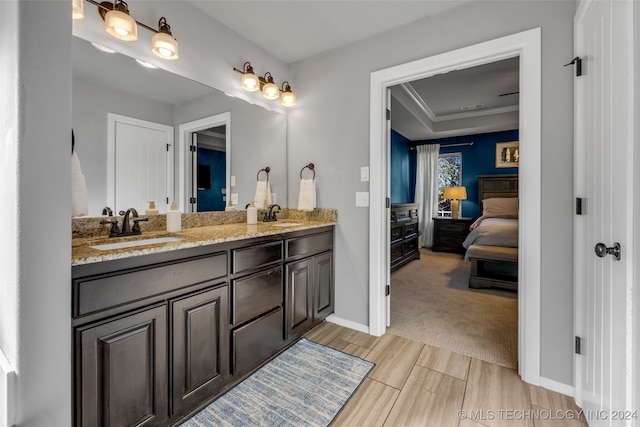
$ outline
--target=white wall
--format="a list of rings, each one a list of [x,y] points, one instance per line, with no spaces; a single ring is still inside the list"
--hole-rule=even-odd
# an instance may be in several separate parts
[[[572,123],[572,72],[562,66],[572,58],[572,20],[576,4],[571,1],[475,1],[432,18],[427,18],[377,36],[292,64],[289,73],[296,86],[298,105],[289,113],[289,168],[311,161],[315,163],[318,180],[318,206],[338,208],[339,216],[336,239],[336,316],[364,325],[368,325],[368,244],[368,208],[355,208],[355,191],[369,191],[368,183],[359,181],[359,167],[369,165],[369,76],[371,72],[536,27],[542,27],[542,104],[542,248],[542,335],[541,376],[572,386],[572,303]],[[291,190],[289,204],[293,206],[297,177],[291,172],[289,186]]]
[[[99,216],[107,203],[107,123],[108,112],[148,121],[173,126],[173,106],[115,90],[113,87],[103,87],[74,77],[73,82],[72,113],[72,124],[75,136],[75,148],[81,163],[82,170],[86,180],[89,203],[89,216]],[[146,206],[141,206],[137,209],[142,212]]]
[[[15,392],[15,422],[19,425],[70,426],[71,405],[70,250],[71,236],[70,215],[71,50],[71,20],[68,3],[27,1],[15,2],[2,1],[0,5],[1,41],[1,102],[2,144],[0,189],[2,234],[0,242],[2,280],[0,302],[0,347],[16,370],[18,383]]]

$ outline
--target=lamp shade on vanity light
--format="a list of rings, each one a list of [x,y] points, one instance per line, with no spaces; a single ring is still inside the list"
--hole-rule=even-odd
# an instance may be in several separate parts
[[[241,85],[242,89],[250,92],[254,92],[260,90],[260,81],[258,77],[254,74],[253,69],[249,62],[246,62],[243,68],[241,80]]]
[[[459,187],[445,187],[443,197],[445,199],[451,199],[451,210],[453,219],[457,219],[459,216],[459,200],[466,200],[467,198],[466,187],[461,186]]]
[[[137,40],[137,22],[127,13],[127,9],[123,7],[123,10],[114,9],[107,12],[104,19],[104,27],[106,32],[116,38],[125,41],[133,41]],[[118,3],[120,6],[122,3]]]
[[[172,35],[170,28],[166,21],[166,18],[162,17],[159,21],[158,26],[158,32],[153,35],[151,42],[151,48],[153,53],[162,58],[165,59],[173,60],[178,58],[178,44],[176,40]]]
[[[73,0],[72,7],[72,18],[75,20],[79,20],[84,18],[84,0]]]
[[[265,82],[262,89],[263,97],[269,100],[274,100],[279,98],[279,88],[274,82],[273,78],[270,73],[266,73],[265,78],[266,84]]]
[[[295,94],[291,91],[291,88],[287,81],[283,82],[283,88],[280,100],[281,105],[287,107],[292,107],[296,105],[296,98]]]

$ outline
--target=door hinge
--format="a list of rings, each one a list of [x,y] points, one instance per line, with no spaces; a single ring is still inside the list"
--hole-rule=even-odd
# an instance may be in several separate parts
[[[387,109],[386,112],[386,120],[391,120],[391,113],[390,109]]]
[[[575,336],[575,353],[577,354],[581,354],[581,338],[577,336]]]
[[[169,204],[169,199],[170,198],[166,197],[166,204]]]
[[[385,288],[385,296],[389,296],[390,294],[390,285],[386,285]]]
[[[390,208],[390,198],[388,197],[386,197],[386,208]]]
[[[191,145],[189,148],[190,152],[196,152],[196,147],[195,145]]]
[[[583,213],[583,199],[581,198],[576,198],[575,211],[576,215],[582,215]]]
[[[169,152],[170,150],[171,144],[168,144],[167,142],[166,147],[166,151]]]
[[[189,202],[189,203],[194,204],[196,203],[196,197],[190,197]]]
[[[574,65],[575,63],[576,67],[575,68],[576,72],[576,76],[581,76],[582,74],[582,59],[579,57],[575,57],[567,64],[565,64],[565,66]]]

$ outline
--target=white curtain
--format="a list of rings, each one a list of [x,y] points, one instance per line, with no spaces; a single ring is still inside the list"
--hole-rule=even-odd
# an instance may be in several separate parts
[[[419,214],[420,226],[423,238],[423,247],[432,247],[433,243],[433,233],[434,223],[432,218],[437,216],[438,196],[439,160],[439,144],[417,145],[417,160],[415,194],[415,203],[420,203]]]

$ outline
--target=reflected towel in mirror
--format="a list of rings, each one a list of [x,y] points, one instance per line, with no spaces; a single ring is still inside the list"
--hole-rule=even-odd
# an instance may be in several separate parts
[[[298,209],[302,211],[312,211],[316,206],[316,200],[315,179],[301,179],[300,184],[300,188],[298,204]]]
[[[254,203],[255,207],[259,209],[268,209],[272,203],[271,192],[269,181],[257,181],[256,194],[255,192]]]
[[[85,178],[82,172],[79,159],[75,151],[72,153],[71,168],[71,189],[72,211],[72,217],[84,216],[88,216],[88,196]]]

